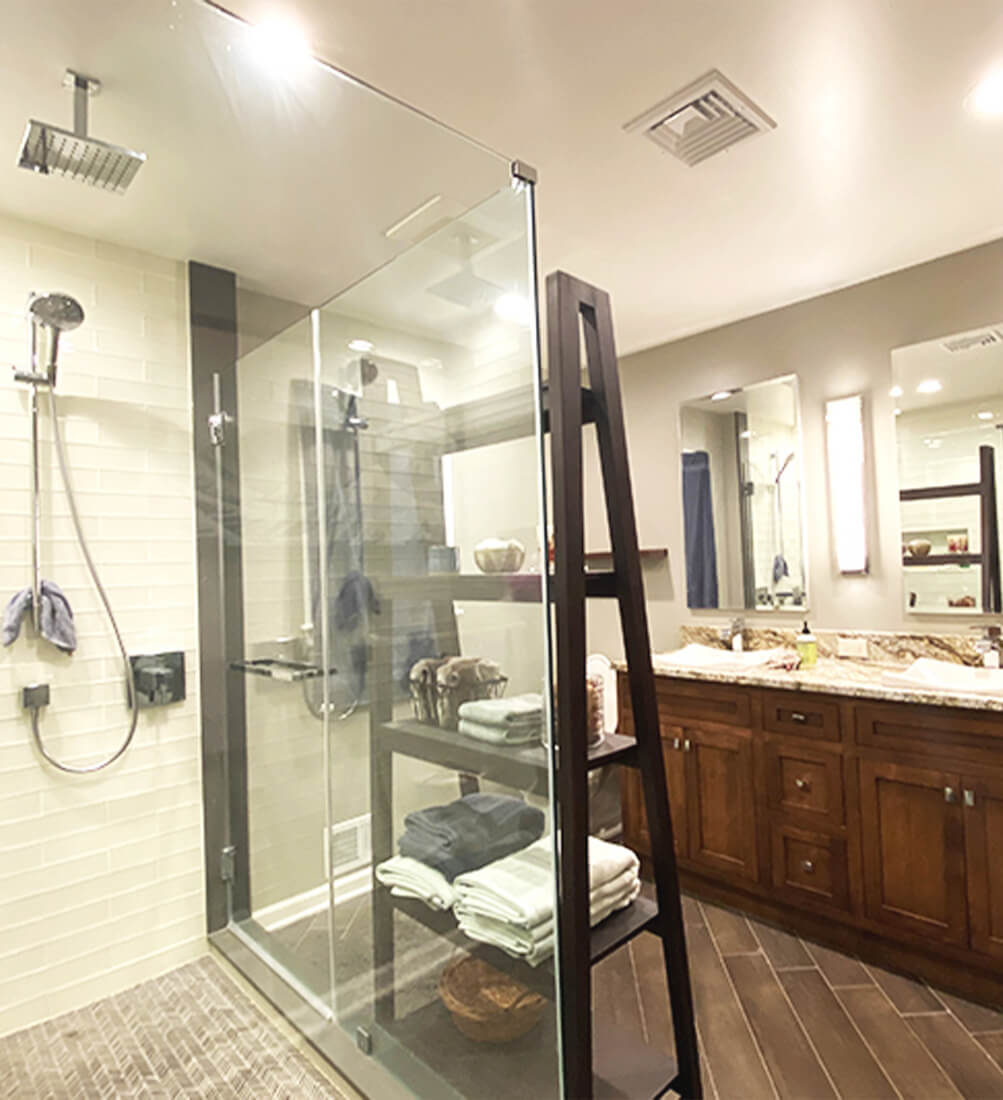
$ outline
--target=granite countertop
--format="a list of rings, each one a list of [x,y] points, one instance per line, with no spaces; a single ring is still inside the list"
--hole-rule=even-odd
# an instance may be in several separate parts
[[[908,665],[902,663],[865,661],[821,656],[813,669],[791,671],[769,668],[696,668],[668,663],[655,655],[653,662],[656,675],[688,680],[822,693],[893,702],[902,702],[989,711],[1003,712],[1003,693],[997,695],[981,694],[889,683],[884,678],[886,672],[903,672]],[[622,671],[626,671],[626,664],[620,662],[615,666]]]

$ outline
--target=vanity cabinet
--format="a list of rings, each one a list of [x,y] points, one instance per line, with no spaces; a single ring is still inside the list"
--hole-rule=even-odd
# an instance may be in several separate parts
[[[658,681],[660,729],[681,877],[692,892],[744,909],[882,965],[921,974],[943,986],[1003,1006],[1003,715],[905,703],[885,703],[790,690],[726,685],[662,676]],[[636,771],[624,769],[624,826],[626,842],[645,856],[650,854]],[[628,693],[620,691],[620,732],[634,732]]]

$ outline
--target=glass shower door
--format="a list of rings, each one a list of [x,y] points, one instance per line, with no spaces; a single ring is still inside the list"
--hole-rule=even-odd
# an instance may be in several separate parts
[[[542,476],[537,407],[535,292],[531,276],[530,197],[525,186],[510,183],[326,305],[313,319],[319,366],[315,471],[323,545],[321,662],[339,669],[325,680],[330,769],[333,1003],[336,1025],[418,1095],[441,1097],[558,1096],[559,1080],[552,918],[555,886],[550,755],[544,747],[548,675],[543,593]],[[484,918],[454,901],[513,853],[528,861],[521,872],[549,912],[530,928]],[[368,840],[368,865],[359,872],[351,862],[359,847],[338,839],[362,829]],[[498,699],[502,707],[474,707],[479,721],[465,720],[463,705]],[[512,1007],[484,1018],[491,996]],[[525,713],[525,721],[507,727],[505,712]]]

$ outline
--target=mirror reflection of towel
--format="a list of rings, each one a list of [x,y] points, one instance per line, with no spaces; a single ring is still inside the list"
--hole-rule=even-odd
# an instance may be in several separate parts
[[[78,645],[72,608],[61,588],[53,582],[42,579],[40,587],[39,628],[42,637],[64,652],[73,653]],[[3,646],[10,646],[19,635],[22,622],[31,612],[33,604],[32,589],[26,588],[16,593],[7,604],[3,614],[2,631]]]

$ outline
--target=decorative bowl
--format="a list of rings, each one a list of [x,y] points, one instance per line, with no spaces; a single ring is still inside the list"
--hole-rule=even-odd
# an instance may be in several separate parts
[[[474,547],[474,559],[477,566],[483,573],[515,573],[520,569],[525,558],[525,549],[522,543],[517,540],[485,539]]]
[[[932,544],[928,539],[914,539],[906,544],[906,549],[909,555],[913,557],[926,557],[930,552]]]

